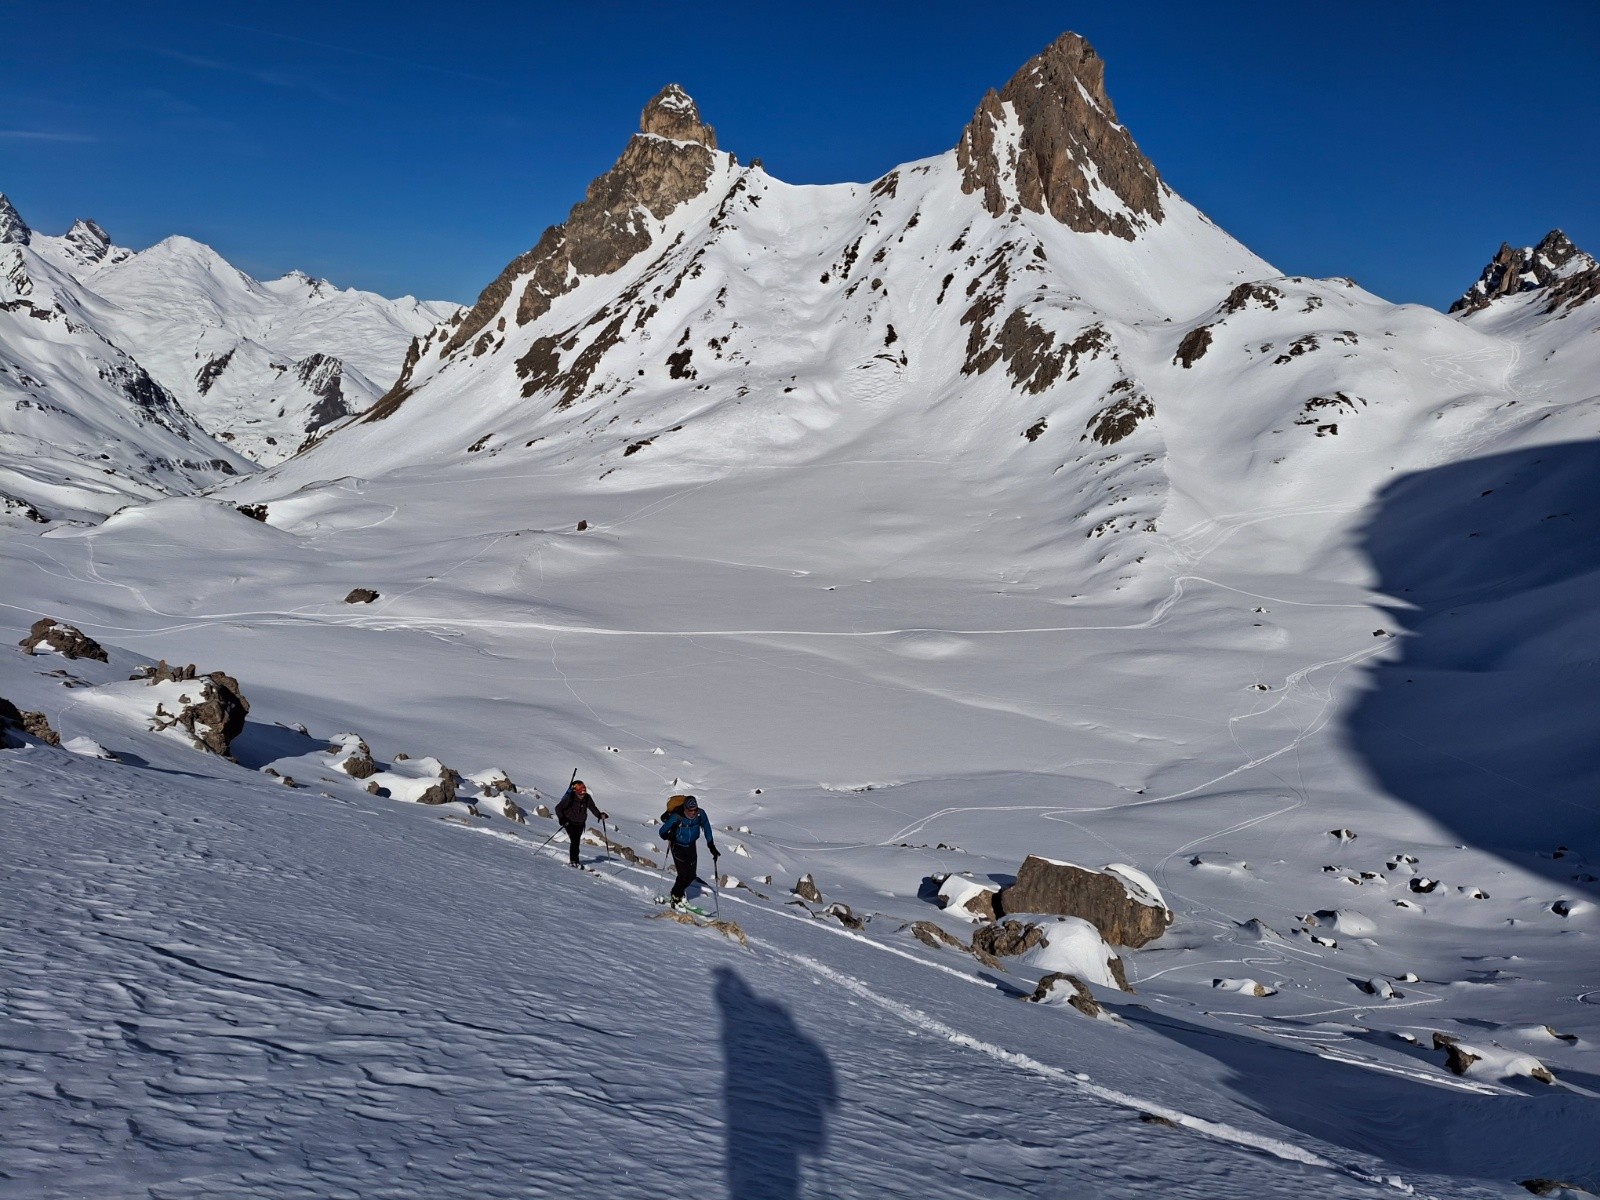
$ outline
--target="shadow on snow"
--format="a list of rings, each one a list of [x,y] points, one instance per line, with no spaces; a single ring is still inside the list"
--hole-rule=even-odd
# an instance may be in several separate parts
[[[1468,842],[1544,875],[1568,891],[1600,892],[1600,754],[1596,753],[1600,716],[1600,443],[1583,441],[1497,455],[1411,474],[1384,488],[1362,538],[1402,639],[1400,657],[1370,670],[1367,693],[1350,714],[1348,733],[1383,787]]]
[[[721,1022],[725,1064],[726,1164],[729,1200],[797,1200],[801,1193],[801,1159],[812,1158],[819,1173],[826,1146],[828,1119],[839,1102],[835,1072],[824,1049],[799,1029],[781,1004],[758,996],[733,969],[717,969],[714,996]]]

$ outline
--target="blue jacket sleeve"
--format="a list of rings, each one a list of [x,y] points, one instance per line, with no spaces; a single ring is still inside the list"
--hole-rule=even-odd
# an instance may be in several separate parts
[[[708,847],[715,852],[715,845],[712,827],[706,814],[703,811],[699,814],[698,823],[705,836]]]

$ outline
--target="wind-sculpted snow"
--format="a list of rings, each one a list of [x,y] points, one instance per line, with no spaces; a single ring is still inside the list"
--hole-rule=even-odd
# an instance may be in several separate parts
[[[7,1018],[3,1025],[6,1174],[15,1195],[202,1196],[373,1194],[395,1186],[440,1197],[593,1191],[619,1197],[730,1190],[735,1194],[915,1195],[937,1178],[941,1195],[982,1197],[1072,1185],[1110,1196],[1140,1196],[1152,1178],[1172,1195],[1389,1195],[1402,1183],[1364,1153],[1270,1124],[1215,1092],[1207,1055],[1172,1047],[1159,1028],[1085,1022],[1069,1010],[1027,1006],[986,986],[962,986],[906,957],[746,901],[737,916],[756,936],[747,950],[702,931],[649,921],[648,876],[611,862],[576,878],[519,837],[474,838],[415,809],[265,789],[242,780],[196,780],[33,752],[0,758],[10,802],[14,870],[7,878]],[[1474,1196],[1500,1191],[1409,1171],[1402,1194]],[[1178,1055],[1197,1079],[1156,1079],[1153,1055]]]

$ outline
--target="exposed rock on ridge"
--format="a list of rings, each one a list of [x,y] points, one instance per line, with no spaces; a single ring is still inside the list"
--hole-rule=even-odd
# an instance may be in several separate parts
[[[31,241],[32,231],[5,194],[0,193],[0,244],[28,245]]]
[[[1065,33],[1034,59],[1030,60],[999,93],[989,91],[962,135],[957,151],[965,192],[982,192],[986,209],[998,217],[1017,205],[1037,213],[1048,213],[1077,232],[1102,232],[1131,241],[1145,221],[1161,222],[1163,185],[1157,171],[1119,122],[1104,88],[1104,64],[1089,44],[1077,34]]]
[[[493,319],[520,283],[521,291],[515,319],[523,325],[542,317],[555,299],[577,287],[582,278],[614,273],[651,243],[651,233],[642,215],[662,220],[683,203],[703,193],[714,169],[715,134],[701,119],[693,101],[677,84],[670,84],[648,103],[641,114],[641,132],[632,137],[614,166],[590,184],[585,199],[573,207],[565,224],[549,227],[533,248],[513,260],[483,292],[441,351],[446,357],[470,343]],[[394,411],[409,391],[410,373],[405,371],[390,392],[371,409],[366,420],[382,419]]]
[[[1448,309],[1450,313],[1472,313],[1487,308],[1495,300],[1529,291],[1548,289],[1549,299],[1543,312],[1552,313],[1558,309],[1574,307],[1600,295],[1600,263],[1572,243],[1560,229],[1550,231],[1535,247],[1514,248],[1505,242],[1485,268],[1477,282]]]

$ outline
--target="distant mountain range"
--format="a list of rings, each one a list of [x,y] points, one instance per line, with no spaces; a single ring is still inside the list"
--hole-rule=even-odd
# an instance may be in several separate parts
[[[0,489],[11,509],[53,516],[101,516],[127,502],[196,490],[231,475],[283,460],[333,423],[365,408],[392,383],[409,338],[455,313],[457,305],[343,290],[295,271],[271,282],[255,281],[200,243],[176,236],[138,253],[119,246],[93,221],[80,220],[60,238],[34,232],[6,197],[0,196]]]

